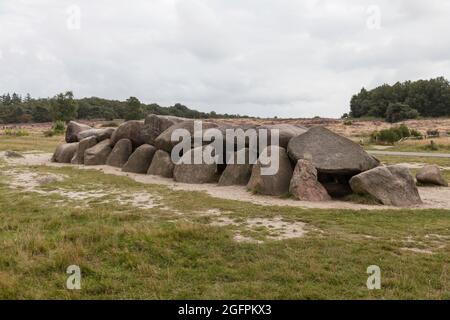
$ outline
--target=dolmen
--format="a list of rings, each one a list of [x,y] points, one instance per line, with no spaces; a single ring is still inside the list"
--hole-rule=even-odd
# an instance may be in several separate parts
[[[385,205],[405,207],[420,205],[422,203],[414,178],[407,169],[400,166],[382,166],[378,160],[369,154],[358,144],[321,126],[307,128],[290,124],[239,127],[211,121],[200,121],[176,117],[151,114],[143,121],[126,121],[116,128],[95,128],[72,121],[68,124],[64,142],[56,148],[52,161],[86,166],[109,165],[130,173],[156,175],[182,183],[199,184],[207,183],[217,184],[221,187],[244,186],[252,193],[269,196],[289,196],[299,200],[316,202],[342,198],[354,193],[369,195]],[[429,166],[418,171],[417,182],[442,186],[448,185],[436,167]],[[245,137],[232,136],[228,133],[244,133]]]

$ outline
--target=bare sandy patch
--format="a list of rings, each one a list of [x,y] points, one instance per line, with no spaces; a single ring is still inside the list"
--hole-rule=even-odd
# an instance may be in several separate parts
[[[433,251],[425,249],[415,248],[409,248],[405,247],[403,248],[399,248],[404,251],[409,251],[414,253],[425,254],[431,254],[429,255],[433,254]]]
[[[287,239],[300,238],[306,235],[307,232],[305,223],[297,221],[285,221],[282,217],[266,218],[252,218],[242,221],[238,221],[227,216],[221,216],[212,222],[210,225],[220,227],[234,226],[240,228],[240,230],[236,232],[233,238],[236,242],[259,243],[264,243],[264,241],[255,239],[249,236],[242,235],[242,231],[251,231],[255,232],[262,231],[263,234],[268,234],[263,237],[268,240],[282,241]]]
[[[263,227],[269,230],[273,234],[267,237],[273,240],[283,240],[303,237],[308,231],[305,230],[306,224],[302,222],[292,222],[284,221],[282,217],[276,217],[271,219],[263,218],[258,218],[250,219],[246,221],[246,225],[250,228],[254,229],[255,228]]]
[[[100,189],[86,191],[78,190],[68,190],[63,188],[59,188],[55,190],[47,190],[40,188],[51,183],[60,182],[68,178],[66,175],[50,173],[38,173],[25,170],[13,170],[3,171],[2,175],[8,177],[8,183],[11,188],[16,189],[20,189],[26,192],[32,192],[44,195],[57,195],[68,199],[71,203],[75,202],[75,207],[85,207],[89,206],[89,201],[105,198],[105,201],[97,202],[106,204],[115,201],[121,205],[131,206],[136,208],[145,209],[149,209],[154,208],[160,205],[161,198],[159,196],[145,192],[134,192],[126,195],[122,190],[108,189]],[[60,204],[65,201],[59,201]]]
[[[437,251],[441,250],[447,247],[450,241],[450,236],[446,236],[435,234],[429,234],[421,238],[410,236],[405,238],[400,241],[406,246],[400,248],[400,250],[412,252],[422,254],[433,254]]]

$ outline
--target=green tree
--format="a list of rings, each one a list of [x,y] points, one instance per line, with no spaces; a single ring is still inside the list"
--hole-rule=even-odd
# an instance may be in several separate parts
[[[413,109],[408,105],[399,103],[391,103],[388,107],[386,113],[386,118],[385,118],[387,122],[393,123],[408,119],[415,119],[419,117],[419,113],[417,110]]]
[[[127,103],[127,107],[125,111],[125,119],[128,120],[138,120],[143,118],[143,111],[141,105],[141,103],[138,98],[134,97],[130,97],[126,102]]]
[[[437,78],[428,80],[406,81],[402,83],[398,82],[391,86],[386,84],[380,86],[369,91],[363,88],[360,92],[352,97],[350,102],[351,116],[355,118],[370,116],[375,117],[385,117],[388,112],[392,114],[396,113],[395,110],[388,110],[391,104],[402,104],[407,105],[412,109],[417,111],[421,116],[428,117],[450,116],[450,83],[442,76]],[[401,113],[408,113],[407,118],[413,117],[415,112],[404,109]],[[390,120],[394,122],[399,120]]]
[[[50,109],[53,122],[58,120],[68,122],[76,118],[77,116],[77,102],[74,100],[72,91],[69,91],[64,93],[60,93],[51,100],[51,107]]]
[[[52,120],[52,118],[49,109],[45,107],[41,106],[36,106],[32,111],[32,117],[33,121],[38,123],[47,122],[51,122]]]

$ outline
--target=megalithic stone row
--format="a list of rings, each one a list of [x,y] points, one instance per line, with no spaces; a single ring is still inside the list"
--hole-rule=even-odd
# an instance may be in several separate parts
[[[90,148],[85,150],[84,159],[84,164],[87,165],[102,165],[106,164],[107,159],[112,150],[111,141],[110,139],[107,139],[100,142],[94,146]]]
[[[76,143],[62,143],[58,145],[52,157],[52,162],[63,163],[70,163],[78,147],[78,142],[74,142]]]
[[[84,154],[86,150],[94,146],[98,143],[96,137],[92,136],[81,140],[80,141],[74,156],[71,161],[72,164],[84,164]]]
[[[121,170],[125,172],[145,174],[153,160],[156,150],[154,146],[146,144],[143,144],[134,151],[125,164]]]
[[[155,154],[147,172],[147,174],[154,175],[156,175],[168,178],[172,178],[175,165],[174,164],[169,153],[163,150],[157,150]]]
[[[79,123],[71,120],[67,126],[65,134],[65,140],[67,143],[71,143],[78,142],[79,140],[77,135],[81,132],[87,130],[91,129],[91,127],[87,125]]]
[[[106,164],[112,166],[120,168],[124,167],[123,166],[128,160],[131,154],[133,149],[131,140],[125,138],[118,141],[114,146],[112,150],[107,159]]]
[[[271,166],[275,167],[273,161],[268,161],[264,160],[260,157],[257,162],[253,167],[251,176],[247,186],[248,189],[258,194],[276,196],[280,196],[288,194],[293,171],[290,161],[284,148],[276,146],[268,146],[262,153],[266,153],[268,158],[274,157],[278,157],[278,170],[273,174],[267,174],[261,170],[265,167],[268,171]]]

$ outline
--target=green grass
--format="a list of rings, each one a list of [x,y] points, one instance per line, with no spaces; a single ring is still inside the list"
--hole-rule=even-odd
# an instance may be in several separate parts
[[[12,150],[13,151],[25,151],[38,150],[48,152],[52,152],[56,149],[57,144],[64,141],[64,137],[62,136],[45,137],[42,135],[38,135],[34,134],[34,135],[18,137],[12,136],[6,136],[4,135],[0,136],[0,151]]]
[[[19,298],[106,299],[112,298],[165,299],[227,298],[284,299],[362,299],[383,298],[406,299],[413,298],[437,299],[449,298],[450,278],[448,267],[449,252],[426,237],[429,233],[450,237],[450,218],[448,210],[351,211],[347,210],[310,210],[282,207],[265,207],[242,202],[212,198],[203,193],[172,191],[163,186],[143,185],[128,178],[69,168],[54,168],[34,167],[32,171],[65,174],[69,179],[48,185],[43,190],[69,189],[95,191],[101,186],[128,194],[147,192],[158,196],[162,199],[158,207],[150,209],[138,209],[116,203],[111,198],[109,206],[94,200],[87,208],[76,208],[78,202],[56,195],[43,195],[9,188],[6,181],[0,185],[0,240],[2,251],[0,258],[0,298],[7,299]],[[307,223],[310,232],[302,238],[279,241],[266,240],[267,231],[262,228],[251,229],[251,235],[266,241],[262,244],[239,243],[232,239],[234,234],[243,229],[243,225],[220,227],[210,226],[213,217],[198,214],[214,208],[238,222],[251,218],[272,218],[279,215],[288,221],[301,221]],[[74,292],[65,289],[66,267],[73,264],[80,265],[82,272],[82,290]],[[370,291],[365,287],[367,267],[373,264],[380,266],[382,273],[382,291]],[[410,252],[400,249],[407,246],[433,248],[434,254],[429,255]],[[404,242],[410,237],[417,243]]]
[[[407,163],[414,163],[431,164],[435,164],[444,167],[450,167],[450,158],[419,157],[403,156],[394,156],[380,155],[376,154],[378,155],[373,155],[378,159],[379,159],[382,163],[392,165],[392,164]]]
[[[0,181],[0,299],[281,299],[450,299],[449,241],[450,233],[450,210],[381,210],[367,211],[302,209],[293,207],[261,206],[250,203],[213,198],[204,193],[196,192],[174,191],[164,186],[142,184],[125,177],[107,175],[95,170],[79,170],[69,167],[10,167],[1,161]],[[64,181],[54,182],[38,189],[47,192],[65,190],[96,192],[105,189],[109,194],[82,207],[87,201],[70,199],[58,194],[42,194],[9,187],[10,170],[59,174],[67,177]],[[306,223],[308,232],[305,237],[275,242],[266,237],[272,232],[262,227],[248,229],[245,224],[246,219],[282,217],[286,221]],[[148,209],[141,209],[121,204],[112,193],[129,197],[142,191],[158,197],[158,206]],[[82,288],[79,292],[65,289],[67,267],[74,264],[80,266],[82,274]],[[378,265],[381,269],[382,290],[370,291],[366,288],[366,268],[371,265]],[[210,225],[217,217],[203,214],[212,209],[218,210],[222,215],[235,221],[236,225],[217,227]],[[232,239],[237,232],[262,240],[262,244],[240,243]],[[406,247],[432,250],[434,254],[425,254],[402,250]],[[47,146],[38,145],[47,151],[56,141],[46,140]],[[0,142],[1,148],[12,149],[10,144]],[[434,238],[429,235],[439,235],[445,238]]]

